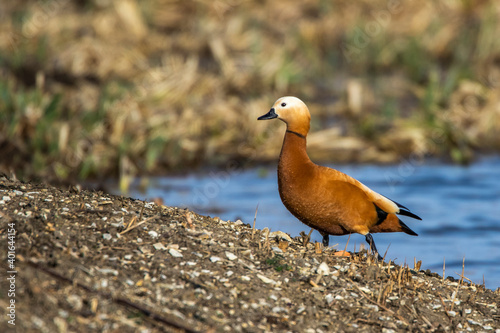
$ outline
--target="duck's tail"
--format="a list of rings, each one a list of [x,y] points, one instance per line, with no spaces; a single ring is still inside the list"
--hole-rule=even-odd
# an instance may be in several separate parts
[[[378,211],[379,215],[379,220],[376,225],[370,228],[370,233],[385,232],[403,232],[414,236],[418,236],[418,234],[408,227],[404,222],[400,220],[396,214],[386,214],[388,213],[383,214]]]

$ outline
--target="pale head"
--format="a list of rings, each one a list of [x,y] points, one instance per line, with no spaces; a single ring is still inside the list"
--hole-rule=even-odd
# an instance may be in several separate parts
[[[287,129],[298,133],[302,135],[306,136],[310,127],[310,113],[306,105],[298,98],[291,96],[286,96],[278,99],[268,113],[258,118],[258,120],[264,120],[278,118],[287,124]]]

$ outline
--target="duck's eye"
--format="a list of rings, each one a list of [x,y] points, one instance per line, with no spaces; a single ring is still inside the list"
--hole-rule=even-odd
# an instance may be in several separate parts
[[[281,107],[285,107],[286,105],[287,104],[283,102],[282,104],[281,102]]]

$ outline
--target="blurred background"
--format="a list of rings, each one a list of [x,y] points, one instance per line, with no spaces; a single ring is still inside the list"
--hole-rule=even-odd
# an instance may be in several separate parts
[[[307,147],[313,161],[336,166],[412,209],[425,219],[418,226],[442,231],[457,228],[457,237],[466,241],[473,235],[490,247],[483,266],[500,265],[498,234],[499,228],[499,158],[483,156],[497,154],[500,148],[500,4],[497,0],[427,1],[393,0],[339,1],[149,0],[40,0],[36,1],[1,1],[0,11],[0,172],[26,179],[42,180],[60,184],[80,182],[102,186],[121,193],[141,187],[148,192],[133,192],[135,196],[161,196],[167,205],[179,204],[236,219],[239,204],[246,222],[251,222],[257,202],[261,202],[260,214],[268,215],[279,204],[273,169],[279,153],[285,126],[279,121],[257,122],[255,118],[267,112],[274,101],[284,95],[295,95],[307,103],[312,114],[312,126]],[[273,185],[261,189],[276,195],[267,209],[258,192],[240,194],[246,198],[227,202],[230,186],[247,189],[262,179]],[[449,197],[470,214],[446,206]],[[439,249],[436,263],[449,249]],[[253,209],[244,214],[243,200]],[[276,215],[292,221],[284,210]],[[460,252],[455,260],[460,263],[464,254]],[[473,234],[479,224],[484,232]],[[262,228],[273,221],[262,220]],[[189,199],[183,199],[180,193],[188,193]],[[496,286],[500,285],[499,271],[496,277]],[[182,177],[165,177],[189,173]]]

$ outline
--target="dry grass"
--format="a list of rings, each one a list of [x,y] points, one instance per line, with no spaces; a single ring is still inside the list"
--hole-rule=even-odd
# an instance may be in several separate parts
[[[401,1],[397,7],[390,7],[387,1],[336,2],[330,3],[318,0],[253,2],[239,0],[197,1],[77,1],[14,1],[0,5],[5,19],[0,20],[0,146],[2,153],[13,157],[0,163],[3,171],[14,170],[21,175],[51,177],[60,180],[77,178],[119,176],[126,183],[130,176],[208,164],[224,165],[227,161],[262,161],[276,158],[282,135],[274,122],[257,122],[256,118],[267,111],[272,102],[282,95],[297,95],[307,102],[313,114],[313,133],[310,138],[312,157],[320,160],[393,162],[413,153],[419,156],[449,156],[457,162],[467,162],[478,151],[498,151],[500,139],[500,39],[500,6],[497,1],[419,3]]]

